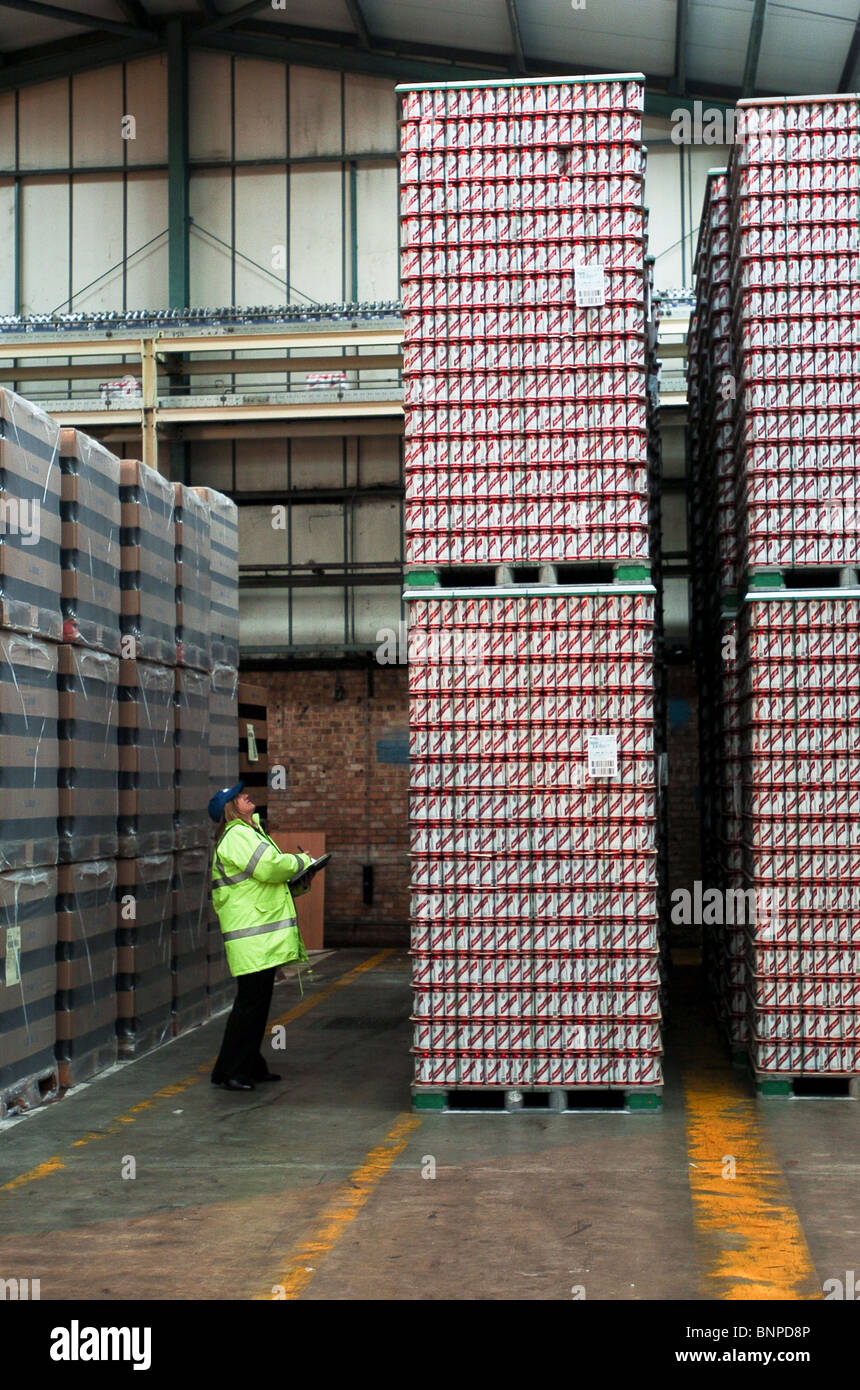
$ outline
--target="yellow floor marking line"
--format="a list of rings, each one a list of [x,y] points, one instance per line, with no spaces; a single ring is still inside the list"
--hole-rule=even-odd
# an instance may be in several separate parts
[[[423,1117],[403,1111],[380,1144],[370,1151],[322,1211],[310,1235],[295,1248],[277,1284],[264,1294],[257,1295],[257,1300],[296,1300],[312,1280],[321,1262],[334,1247],[367,1201],[374,1189],[406,1147],[411,1136],[423,1122]]]
[[[308,996],[287,1012],[269,1023],[269,1027],[286,1024],[300,1017],[310,1009],[340,989],[350,984],[362,974],[376,967],[396,952],[393,947],[381,951],[376,955],[361,963],[316,993]]]
[[[70,1147],[77,1149],[119,1133],[124,1126],[135,1123],[141,1112],[151,1109],[160,1100],[173,1098],[204,1079],[211,1071],[216,1058],[212,1057],[197,1067],[193,1073],[178,1082],[170,1083],[131,1107],[128,1112],[115,1118],[102,1129],[88,1134],[72,1142]],[[286,1024],[301,1016],[364,973],[378,965],[394,953],[393,948],[384,950],[353,968],[318,992],[308,996],[298,1005],[273,1022],[276,1024]],[[13,1190],[18,1187],[51,1175],[66,1166],[58,1155],[0,1186],[0,1193]]]
[[[683,1080],[687,1112],[687,1147],[697,1246],[704,1261],[705,1289],[712,1298],[722,1300],[802,1300],[823,1298],[822,1290],[783,1171],[768,1142],[756,1105],[715,1044],[698,1031],[695,1053],[687,1044]]]
[[[0,1186],[0,1192],[10,1191],[51,1174],[65,1167],[60,1155],[55,1155],[37,1166]]]

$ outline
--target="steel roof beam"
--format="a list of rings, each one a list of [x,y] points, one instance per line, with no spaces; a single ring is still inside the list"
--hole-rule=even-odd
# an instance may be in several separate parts
[[[154,32],[147,36],[148,41],[143,48],[139,37],[133,43],[126,40],[114,40],[85,44],[78,48],[67,48],[62,52],[53,51],[39,54],[26,60],[21,60],[7,53],[7,63],[0,71],[0,91],[13,90],[81,72],[92,70],[165,50],[165,42]]]
[[[754,94],[763,33],[767,9],[767,0],[754,0],[754,6],[747,49],[741,94],[743,98],[751,98]]]
[[[506,4],[508,19],[514,51],[516,69],[521,75],[525,75],[527,68],[521,37],[518,13],[516,6],[516,0],[506,0]]]
[[[688,13],[688,0],[676,0],[675,50],[673,72],[670,88],[672,93],[682,95],[686,87],[686,57]]]
[[[233,27],[263,9],[270,7],[270,0],[249,0],[247,3],[228,13],[220,14],[218,18],[211,22],[206,23],[203,27],[197,30],[197,36],[201,37],[218,33]]]
[[[134,38],[152,38],[152,30],[136,24],[128,24],[73,10],[68,10],[46,3],[41,0],[0,0],[0,7],[9,8],[47,18],[85,27],[91,30],[111,33]]]
[[[839,82],[837,90],[841,93],[853,90],[854,84],[854,76],[860,51],[860,14],[855,24],[851,42]]]
[[[362,47],[368,49],[372,47],[373,41],[367,26],[359,0],[346,0],[346,6]]]

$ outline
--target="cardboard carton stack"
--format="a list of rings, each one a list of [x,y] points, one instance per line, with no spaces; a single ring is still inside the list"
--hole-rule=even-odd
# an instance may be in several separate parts
[[[210,899],[210,860],[208,847],[177,850],[174,856],[172,939],[172,1005],[174,1032],[179,1033],[205,1020],[209,1012],[209,1000],[207,992],[208,968],[208,942]]]
[[[35,406],[0,388],[0,785],[5,807],[0,842],[0,1114],[93,1074],[116,1059],[119,1036],[123,1053],[138,1053],[201,1019],[207,1007],[225,1002],[230,984],[219,930],[208,932],[210,781],[236,780],[236,700],[238,649],[236,508],[222,495],[173,484],[139,462],[121,461],[86,435],[59,427]],[[210,587],[210,548],[216,552],[214,595]],[[212,603],[218,620],[210,637]]]
[[[60,1085],[73,1086],[111,1065],[117,1059],[117,972],[116,905],[117,865],[116,859],[61,865],[58,871],[57,922],[57,978],[56,1049]]]
[[[4,810],[0,836],[0,1113],[56,1088],[54,1002],[56,990],[56,889],[59,745],[58,740],[58,644],[62,638],[59,428],[42,410],[0,387],[0,791]]]
[[[209,796],[219,789],[234,785],[240,776],[237,743],[239,634],[238,585],[238,509],[230,499],[210,488],[196,488],[196,492],[206,505],[209,519],[210,545],[209,716]],[[210,902],[208,913],[207,952],[207,993],[210,1014],[220,1012],[232,999],[235,990],[227,966],[219,925]]]

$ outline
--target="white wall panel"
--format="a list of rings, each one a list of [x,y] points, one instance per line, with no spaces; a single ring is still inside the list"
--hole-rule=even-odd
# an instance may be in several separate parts
[[[22,240],[21,250],[22,300],[21,313],[26,314],[50,312],[66,301],[69,291],[68,250],[69,194],[67,181],[57,178],[24,181],[20,185]]]
[[[323,647],[335,643],[342,643],[345,639],[344,611],[345,601],[344,590],[335,587],[318,590],[298,589],[292,591],[293,643],[299,645]],[[287,617],[287,592],[283,590],[274,596],[269,609],[272,634],[282,634],[281,641],[286,643]],[[253,638],[240,628],[242,642],[251,645]]]
[[[361,486],[367,486],[377,483],[399,484],[401,474],[399,440],[396,436],[362,436],[356,441],[358,445],[358,457],[359,479]]]
[[[231,154],[230,141],[231,96],[230,83],[230,59],[229,55],[204,53],[196,51],[189,54],[189,153],[190,159],[215,158],[229,158]]]
[[[399,625],[401,618],[401,587],[367,586],[354,588],[352,596],[354,633],[354,641],[364,643],[376,650],[381,643],[390,639],[389,633],[393,633],[405,657],[406,642],[399,643]],[[377,636],[382,631],[383,637]]]
[[[125,142],[122,137],[122,68],[118,66],[77,74],[72,77],[72,108],[73,160],[76,167],[115,164],[122,164]]]
[[[220,491],[229,491],[232,486],[232,449],[230,440],[211,441],[192,441],[189,446],[189,475],[192,486],[208,486]]]
[[[287,152],[286,100],[286,68],[279,64],[262,60],[235,58],[235,124],[236,158],[285,157]]]
[[[134,115],[136,124],[135,139],[126,141],[128,164],[167,162],[167,55],[161,54],[126,64],[126,114]]]
[[[358,167],[356,174],[358,288],[354,297],[359,300],[374,300],[397,299],[399,292],[399,268],[397,248],[398,224],[398,170],[394,167],[371,167]]]
[[[288,548],[287,533],[285,529],[277,529],[272,525],[273,515],[270,505],[261,507],[244,505],[239,508],[239,541],[240,563],[252,563],[261,565],[286,563],[288,558]]]
[[[288,443],[286,439],[264,439],[252,440],[246,439],[236,441],[236,488],[241,491],[260,489],[271,490],[287,488],[287,457]]]
[[[678,243],[681,229],[681,201],[680,174],[682,150],[674,146],[649,149],[646,172],[645,200],[649,208],[649,253],[655,256],[655,285],[658,289],[678,286],[682,283],[681,260],[681,247]]]
[[[397,104],[394,79],[346,73],[344,78],[345,132],[345,148],[347,153],[394,152],[398,149],[397,117]]]
[[[290,92],[290,155],[295,156],[341,153],[342,148],[341,76],[338,72],[291,66],[289,78]]]
[[[0,168],[10,169],[14,167],[15,161],[15,96],[13,92],[1,92],[0,97]]]
[[[343,508],[339,502],[325,505],[315,506],[299,504],[292,507],[292,558],[294,563],[327,562],[345,562]],[[285,532],[277,532],[283,541]]]
[[[257,265],[236,257],[236,304],[279,304],[290,300],[285,285],[286,271],[273,269],[274,248],[286,245],[286,173],[279,169],[260,170],[238,169],[236,173],[236,248]]]
[[[356,504],[354,510],[351,559],[360,562],[375,562],[386,561],[399,562],[402,553],[400,509],[399,503],[395,501],[363,501]]]
[[[686,495],[679,493],[667,493],[661,499],[661,512],[664,550],[668,552],[686,550],[687,533]]]
[[[681,577],[664,577],[663,607],[664,622],[667,635],[682,637],[687,635],[689,630],[689,592],[688,579]]]
[[[323,437],[294,438],[291,442],[291,480],[293,488],[304,489],[316,486],[323,487],[338,487],[343,485],[343,441],[339,436]]]
[[[127,181],[127,243],[129,258],[127,265],[127,303],[129,307],[163,308],[168,306],[168,238],[165,234],[168,223],[168,190],[166,174],[129,174]],[[160,238],[136,255],[131,254],[155,237]]]
[[[73,187],[72,214],[72,270],[73,308],[77,310],[114,309],[122,304],[123,207],[121,179],[115,176],[76,177]]]
[[[290,240],[289,273],[293,290],[319,301],[341,300],[344,296],[342,251],[343,241],[342,216],[342,175],[340,169],[309,165],[292,168],[290,178]]]
[[[2,180],[0,184],[0,314],[14,313],[14,253],[15,201],[14,184],[12,180]]]
[[[190,180],[189,201],[190,215],[199,226],[199,232],[192,225],[190,241],[190,297],[193,305],[224,305],[232,302],[231,274],[231,256],[229,250],[205,235],[204,228],[229,245],[231,234],[231,187],[229,171],[213,170],[192,174]]]
[[[68,115],[68,83],[65,79],[24,88],[19,93],[19,154],[21,167],[42,169],[68,166],[69,140]]]

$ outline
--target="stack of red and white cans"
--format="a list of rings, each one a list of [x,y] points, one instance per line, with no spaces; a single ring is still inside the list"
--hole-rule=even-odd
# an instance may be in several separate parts
[[[860,97],[852,95],[742,102],[739,108],[738,136],[730,166],[732,310],[737,386],[737,498],[740,541],[747,567],[855,565],[860,559],[860,467],[854,443],[860,430],[860,282],[856,276],[860,214],[857,195],[857,173],[860,160]]]
[[[746,988],[751,1060],[758,1073],[860,1073],[860,757],[857,734],[860,711],[860,590],[765,591],[748,595],[741,611],[741,713],[744,751],[743,824],[746,913]]]
[[[701,820],[703,832],[703,886],[727,895],[742,885],[740,838],[740,761],[737,696],[735,605],[737,601],[738,564],[735,504],[735,443],[736,385],[732,367],[731,315],[730,208],[727,171],[713,169],[708,174],[695,263],[696,301],[688,343],[688,443],[690,466],[691,629],[699,674]],[[746,1041],[746,1010],[744,988],[744,922],[727,919],[726,913],[711,913],[709,921],[692,924],[703,929],[703,953],[718,1017],[733,1047]]]
[[[657,901],[653,651],[655,590],[610,586],[409,592],[410,806],[413,882],[414,1046],[416,1087],[503,1087],[656,1086],[662,1082]]]
[[[693,600],[702,700],[706,878],[723,892],[704,938],[719,1012],[732,1043],[744,1045],[759,1076],[856,1075],[860,1070],[860,895],[855,831],[860,779],[853,732],[860,709],[860,595],[850,568],[860,563],[860,469],[854,449],[860,393],[860,299],[856,270],[860,214],[856,193],[860,148],[860,100],[856,95],[743,102],[728,174],[714,170],[708,180],[697,264],[697,306],[690,361]]]
[[[633,76],[450,86],[401,90],[401,296],[403,304],[407,561],[413,565],[646,559],[648,555],[647,401],[644,157],[642,142],[643,77]]]

